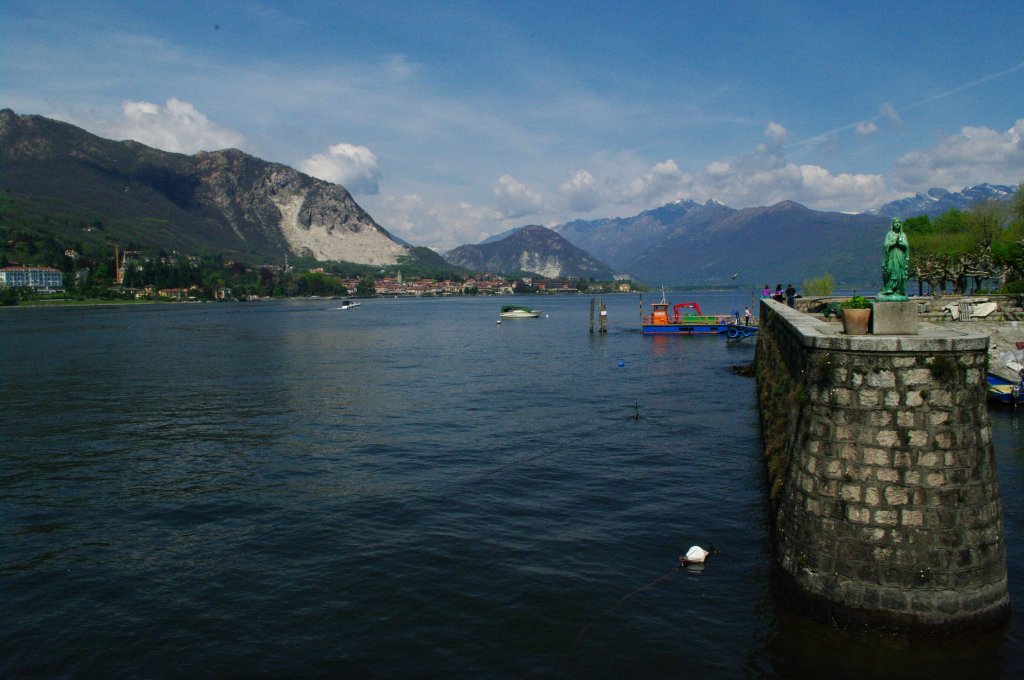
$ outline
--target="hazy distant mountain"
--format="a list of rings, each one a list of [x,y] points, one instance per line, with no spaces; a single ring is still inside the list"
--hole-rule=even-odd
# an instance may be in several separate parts
[[[881,247],[886,231],[886,221],[881,217],[814,211],[792,201],[785,201],[771,206],[733,210],[719,220],[692,228],[680,229],[627,264],[625,269],[644,280],[674,283],[708,284],[730,282],[732,273],[741,272],[741,281],[768,285],[794,283],[799,287],[804,279],[831,273],[841,286],[871,285],[880,281]]]
[[[884,217],[814,211],[789,200],[772,206],[736,210],[714,200],[701,204],[685,199],[631,217],[573,221],[559,227],[558,232],[577,245],[612,265],[616,271],[626,272],[649,284],[686,285],[735,285],[737,281],[744,287],[794,283],[799,287],[804,279],[831,273],[840,285],[874,285],[880,266],[881,246],[887,223]]]
[[[516,227],[511,229],[510,229],[489,237],[478,244],[481,245],[495,243],[508,237],[517,231],[526,227]]]
[[[547,277],[574,277],[586,279],[611,279],[614,273],[609,267],[574,245],[552,230],[538,225],[532,225],[508,231],[505,237],[496,241],[491,240],[475,245],[463,245],[445,253],[445,261],[475,271],[509,274],[527,272]]]
[[[923,215],[934,217],[952,208],[965,210],[976,204],[990,200],[1005,201],[1011,199],[1017,190],[1014,186],[983,184],[967,187],[959,192],[953,192],[940,188],[931,188],[925,193],[918,193],[914,196],[890,202],[868,213],[884,216],[889,218],[898,217],[902,219]]]
[[[63,122],[2,110],[0,114],[0,188],[41,214],[55,216],[50,222],[55,236],[73,241],[100,238],[144,248],[216,253],[252,260],[279,260],[286,253],[368,264],[389,264],[417,255],[378,225],[353,199],[344,187],[317,179],[283,165],[267,162],[234,149],[185,155],[165,152],[131,141],[110,141]],[[59,216],[70,214],[94,215],[105,231],[100,237],[83,235],[85,225]]]
[[[571,221],[556,227],[556,231],[571,242],[615,268],[650,284],[689,285],[733,285],[732,273],[741,272],[740,281],[786,285],[791,282],[799,286],[804,279],[830,272],[841,286],[872,286],[880,282],[880,252],[888,221],[895,216],[904,218],[924,214],[935,216],[951,208],[965,209],[989,199],[1004,201],[1013,197],[1016,188],[1003,185],[980,184],[958,192],[936,189],[884,205],[877,210],[856,214],[815,211],[788,200],[772,206],[736,210],[714,200],[701,204],[688,200],[679,200],[634,216]]]
[[[669,239],[691,230],[703,228],[731,214],[734,210],[716,201],[709,201],[702,205],[690,200],[679,200],[655,209],[644,211],[633,217],[570,221],[555,228],[558,233],[595,257],[608,263],[617,270],[624,271],[648,250]]]

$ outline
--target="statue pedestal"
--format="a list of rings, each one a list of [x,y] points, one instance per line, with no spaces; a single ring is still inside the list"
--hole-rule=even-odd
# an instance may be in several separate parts
[[[906,302],[872,302],[872,335],[918,335],[918,304],[908,301]]]

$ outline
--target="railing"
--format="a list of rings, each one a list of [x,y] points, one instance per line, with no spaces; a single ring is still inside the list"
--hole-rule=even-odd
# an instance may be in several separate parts
[[[742,318],[739,322],[732,315],[686,315],[670,317],[656,317],[652,315],[646,315],[641,318],[643,323],[649,325],[699,325],[742,324]]]

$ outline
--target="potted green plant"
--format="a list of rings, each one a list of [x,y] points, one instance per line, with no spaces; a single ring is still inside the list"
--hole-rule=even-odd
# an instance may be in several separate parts
[[[871,311],[871,301],[862,296],[855,296],[841,303],[844,333],[851,335],[862,335],[868,333]]]

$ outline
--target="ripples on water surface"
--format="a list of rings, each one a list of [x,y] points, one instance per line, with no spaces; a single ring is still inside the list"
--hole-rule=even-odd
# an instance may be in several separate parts
[[[612,296],[608,336],[588,335],[589,297],[531,299],[548,317],[494,324],[501,299],[375,300],[342,312],[331,302],[3,310],[0,314],[2,453],[0,460],[0,569],[5,613],[0,621],[0,676],[436,676],[760,677],[1014,677],[1023,672],[1022,603],[1024,453],[1018,416],[993,414],[1006,519],[1014,619],[1004,633],[939,645],[853,637],[778,611],[769,586],[770,556],[753,382],[727,370],[753,359],[753,345],[727,346],[723,338],[645,338],[636,333],[637,298]],[[722,552],[703,573],[673,572],[676,556],[693,543],[714,543]],[[708,294],[701,301],[714,312],[734,307],[732,296]]]

